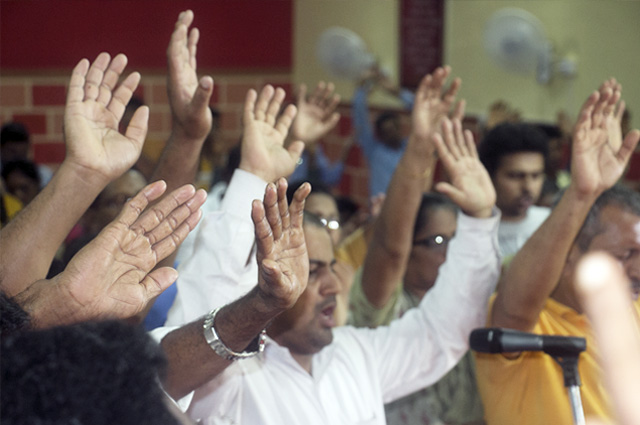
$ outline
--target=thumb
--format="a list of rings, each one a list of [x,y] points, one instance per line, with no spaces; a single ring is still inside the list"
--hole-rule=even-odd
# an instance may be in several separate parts
[[[209,76],[205,76],[200,79],[198,86],[194,94],[193,98],[191,102],[192,107],[196,110],[200,110],[208,107],[211,95],[212,95],[214,84],[213,79]]]
[[[454,186],[449,183],[445,182],[440,182],[435,185],[435,190],[441,193],[450,198],[450,199],[464,210],[463,203],[466,198],[463,192],[462,192]]]
[[[178,273],[174,268],[168,267],[162,267],[153,271],[146,276],[141,283],[146,291],[145,295],[148,301],[159,295],[173,283],[178,279]]]

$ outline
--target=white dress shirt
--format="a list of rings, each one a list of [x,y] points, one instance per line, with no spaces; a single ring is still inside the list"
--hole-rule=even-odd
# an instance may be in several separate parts
[[[269,339],[263,353],[256,357],[235,362],[216,378],[181,400],[181,406],[188,405],[188,415],[207,424],[324,424],[386,424],[383,403],[390,402],[436,382],[454,366],[468,349],[468,337],[472,329],[483,326],[486,319],[488,298],[493,291],[499,275],[500,265],[497,237],[499,214],[496,209],[492,218],[476,219],[460,214],[457,235],[450,243],[447,260],[441,268],[436,284],[423,299],[419,307],[408,312],[389,326],[372,329],[339,328],[334,330],[334,341],[313,357],[311,376],[294,360],[287,349]],[[253,240],[253,227],[247,215],[228,209],[207,217],[209,223],[203,223],[193,258],[185,263],[178,282],[179,304],[172,307],[172,325],[182,324],[201,316],[214,307],[225,304],[247,292],[257,281],[255,255],[247,262]],[[230,207],[232,198],[261,198],[257,194],[246,196],[253,190],[258,190],[257,181],[253,181],[254,188],[244,187],[237,194],[233,184],[239,182],[235,174],[224,200]],[[160,337],[171,329],[156,331],[155,336]]]
[[[245,294],[257,284],[258,271],[253,247],[254,241],[254,227],[251,218],[251,204],[254,199],[263,199],[266,182],[258,177],[242,170],[236,169],[223,198],[220,209],[209,213],[203,218],[195,240],[191,257],[185,258],[178,267],[177,293],[176,298],[167,316],[166,326],[180,326],[203,316],[214,308],[228,304]]]

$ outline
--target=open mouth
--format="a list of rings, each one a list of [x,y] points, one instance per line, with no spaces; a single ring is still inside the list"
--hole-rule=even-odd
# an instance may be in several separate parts
[[[331,302],[324,306],[320,311],[320,321],[323,327],[336,327],[336,322],[334,316],[335,308],[336,310],[336,305],[335,301],[331,301]]]

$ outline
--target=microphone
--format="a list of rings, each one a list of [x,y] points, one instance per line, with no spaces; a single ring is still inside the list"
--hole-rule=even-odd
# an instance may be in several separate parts
[[[541,351],[555,357],[578,356],[581,352],[586,350],[586,339],[581,337],[546,335],[541,335],[529,333],[503,328],[483,328],[473,330],[469,339],[471,348],[477,352],[488,353],[496,353],[530,351]]]

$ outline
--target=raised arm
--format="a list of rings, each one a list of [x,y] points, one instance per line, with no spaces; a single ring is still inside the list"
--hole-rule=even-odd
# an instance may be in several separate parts
[[[243,120],[244,129],[241,148],[241,160],[239,168],[234,174],[225,194],[220,211],[206,216],[201,225],[193,255],[181,264],[177,296],[167,318],[167,325],[182,325],[194,320],[214,307],[224,305],[247,293],[255,283],[256,264],[253,256],[254,230],[250,215],[252,200],[262,195],[267,184],[288,175],[292,172],[304,146],[302,142],[297,141],[285,148],[284,141],[296,112],[295,106],[289,105],[281,116],[277,116],[285,95],[282,89],[274,90],[273,86],[264,86],[259,98],[254,90],[250,90],[246,99]]]
[[[213,80],[209,75],[198,79],[196,57],[199,32],[197,28],[188,29],[195,18],[191,9],[180,13],[167,49],[168,74],[167,81],[168,96],[172,115],[172,131],[152,176],[152,180],[165,179],[170,190],[185,184],[194,183],[203,144],[211,129],[212,117],[208,106],[213,90]]]
[[[509,267],[496,297],[489,325],[528,331],[532,330],[545,303],[556,287],[571,247],[591,207],[601,193],[612,186],[619,180],[632,153],[640,138],[640,132],[633,130],[623,140],[614,110],[620,98],[620,86],[613,80],[608,80],[595,92],[591,94],[582,107],[574,130],[572,147],[571,182],[563,196],[548,218],[517,253]]]
[[[604,383],[608,390],[620,425],[634,425],[640,416],[640,407],[637,402],[640,391],[640,365],[637,360],[640,356],[640,335],[638,331],[640,324],[640,319],[635,313],[629,298],[629,280],[615,259],[604,253],[589,253],[579,264],[577,273],[576,286],[586,313],[590,320],[594,331],[604,372]]]
[[[445,81],[450,73],[450,67],[436,69],[433,74],[425,76],[418,89],[412,117],[412,130],[406,150],[393,176],[380,214],[375,223],[373,238],[369,246],[363,268],[362,279],[363,290],[367,300],[373,305],[381,309],[388,302],[404,275],[412,244],[413,228],[424,188],[430,185],[435,162],[434,149],[431,139],[441,120],[449,113],[460,85],[460,79],[455,79],[448,91],[443,89]]]
[[[302,84],[298,93],[297,106],[298,112],[291,128],[291,136],[293,140],[300,140],[304,141],[308,148],[324,136],[333,129],[340,119],[340,114],[335,111],[340,101],[340,96],[335,93],[335,87],[333,83],[321,81],[317,85],[315,89],[311,95],[307,96],[307,89],[306,85]]]
[[[286,180],[280,179],[276,185],[268,184],[262,202],[255,200],[252,206],[252,219],[255,225],[259,264],[258,285],[245,296],[219,310],[213,325],[222,342],[231,350],[238,352],[244,351],[278,314],[294,305],[300,295],[306,288],[309,265],[302,226],[304,202],[311,188],[307,183],[298,189],[290,206],[286,202]],[[217,355],[207,343],[203,335],[204,319],[200,319],[166,335],[161,344],[168,357],[169,365],[165,389],[175,399],[179,399],[209,381],[233,363]]]
[[[15,300],[30,314],[34,326],[40,328],[95,319],[119,318],[126,319],[138,313],[150,299],[163,291],[176,279],[177,272],[170,268],[161,268],[151,272],[156,264],[172,252],[195,226],[201,216],[200,207],[206,198],[206,193],[189,185],[175,190],[152,207],[146,208],[165,193],[166,183],[159,181],[147,186],[125,205],[120,215],[93,240],[73,257],[66,269],[51,280],[40,280],[16,296]]]
[[[44,278],[56,251],[73,226],[95,198],[110,181],[118,177],[135,163],[141,151],[146,134],[149,110],[145,106],[137,110],[124,134],[118,133],[118,125],[127,104],[140,79],[140,74],[132,73],[118,86],[118,80],[126,65],[128,59],[120,53],[112,61],[108,53],[101,53],[91,65],[85,58],[74,68],[70,82],[65,110],[64,125],[66,157],[51,181],[33,201],[1,231],[2,253],[0,264],[0,286],[7,294],[15,295],[37,280]]]

